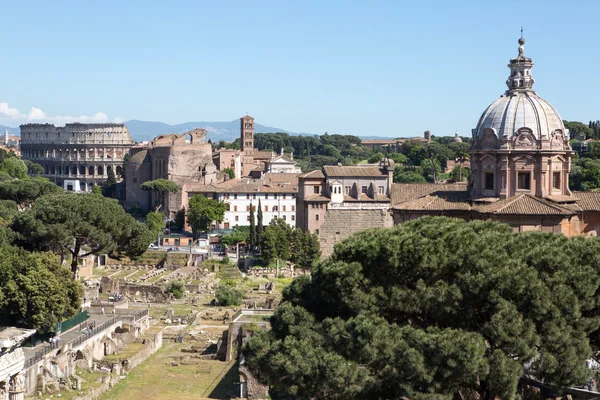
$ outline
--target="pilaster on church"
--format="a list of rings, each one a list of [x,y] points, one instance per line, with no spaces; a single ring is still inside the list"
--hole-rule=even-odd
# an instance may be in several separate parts
[[[470,182],[470,194],[473,200],[486,200],[486,198],[497,198],[504,199],[523,194],[552,199],[562,202],[569,202],[572,195],[568,187],[568,173],[570,169],[570,159],[573,153],[568,142],[569,134],[555,108],[533,90],[535,80],[530,72],[534,65],[531,58],[526,57],[524,49],[525,39],[519,38],[518,56],[509,61],[510,75],[506,82],[508,90],[485,110],[473,132],[473,144],[471,152],[472,166],[472,178]]]

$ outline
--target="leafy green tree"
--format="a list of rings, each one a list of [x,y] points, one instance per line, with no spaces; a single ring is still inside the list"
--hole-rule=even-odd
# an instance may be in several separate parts
[[[221,171],[224,173],[228,175],[230,179],[234,179],[235,177],[235,173],[234,169],[230,168],[225,168]]]
[[[27,171],[29,175],[34,176],[38,176],[42,174],[43,174],[44,170],[43,166],[39,164],[33,162],[29,160],[23,160],[25,163],[27,167]]]
[[[148,228],[154,237],[157,237],[158,233],[159,235],[165,227],[164,214],[160,212],[149,212],[146,216],[145,222]]]
[[[210,225],[214,222],[220,222],[223,220],[226,208],[226,204],[213,199],[210,199],[202,195],[198,194],[190,198],[187,214],[187,221],[191,228],[195,239],[197,239],[200,233],[209,229]]]
[[[62,189],[50,181],[46,178],[38,177],[32,178],[0,180],[0,199],[7,200],[11,200],[15,202],[21,210],[28,208],[39,198],[45,195],[62,192]]]
[[[257,245],[256,230],[256,224],[255,220],[254,207],[252,203],[251,202],[250,206],[249,216],[250,220],[249,244],[251,248],[253,248]]]
[[[256,234],[256,245],[260,246],[262,242],[263,235],[264,229],[262,208],[261,201],[259,198],[257,215]]]
[[[166,290],[167,293],[171,293],[172,294],[174,298],[179,299],[183,298],[185,293],[185,291],[184,282],[180,280],[171,280],[168,284]]]
[[[101,186],[93,184],[91,192],[92,193],[96,195],[102,195],[102,190]]]
[[[234,230],[231,234],[223,236],[221,239],[221,243],[229,247],[230,247],[238,243],[240,243],[248,241],[248,234],[249,233],[238,230]]]
[[[279,268],[279,260],[286,261],[290,259],[291,251],[292,229],[284,219],[273,219],[265,229],[263,236],[263,243],[261,247],[261,255],[264,261],[269,262],[276,261]]]
[[[469,390],[482,399],[499,398],[510,400],[517,398],[517,385],[527,364],[536,377],[556,390],[585,382],[589,377],[585,361],[591,354],[590,338],[599,332],[600,316],[597,310],[600,293],[600,238],[572,238],[541,232],[516,233],[507,225],[489,221],[467,221],[440,217],[424,217],[391,229],[368,229],[336,244],[333,255],[313,268],[311,277],[300,277],[284,290],[282,302],[271,319],[272,330],[256,333],[244,349],[249,368],[260,381],[269,384],[272,396],[282,398],[328,398],[351,399],[374,398],[451,399]]]
[[[23,179],[27,177],[27,173],[28,169],[24,161],[20,160],[15,157],[7,157],[2,161],[0,163],[0,173],[5,173],[14,178],[19,179]]]
[[[143,253],[154,238],[145,224],[136,222],[115,200],[91,194],[65,193],[45,196],[37,200],[32,207],[16,216],[11,226],[17,235],[17,243],[30,250],[53,251],[61,255],[64,261],[67,254],[71,256],[71,270],[75,275],[79,259],[92,254],[107,253],[114,256],[124,255],[135,257]]]
[[[438,175],[441,169],[441,168],[452,155],[450,150],[445,146],[439,143],[435,142],[430,142],[421,148],[422,158],[421,166],[428,169],[430,171],[433,178],[433,182],[437,183],[438,179]]]
[[[574,138],[579,137],[585,140],[594,137],[594,130],[589,126],[581,122],[577,121],[569,121],[563,120],[565,128],[569,130],[570,137]]]
[[[0,227],[4,229],[8,225],[10,224],[19,211],[19,209],[14,201],[10,200],[0,200]]]
[[[222,306],[240,306],[244,296],[243,292],[231,286],[226,284],[218,285],[215,295],[217,302]]]
[[[298,228],[292,230],[290,247],[291,249],[290,260],[299,268],[306,270],[310,270],[318,262],[321,255],[320,246],[317,234],[312,234],[308,231],[304,231]]]
[[[453,181],[458,182],[462,182],[462,181],[467,179],[469,175],[469,169],[465,168],[461,168],[460,165],[456,165],[453,169],[450,174],[450,177]]]
[[[462,142],[454,142],[449,144],[448,148],[453,152],[453,158],[459,160],[460,169],[458,170],[459,174],[458,179],[455,179],[456,181],[461,182],[463,181],[463,177],[462,173],[463,171],[462,166],[464,162],[468,159],[469,155],[470,147],[471,147],[468,143]]]
[[[408,161],[407,157],[404,154],[400,153],[391,153],[387,154],[387,157],[391,159],[397,164],[406,164]]]
[[[107,180],[103,183],[102,188],[102,194],[106,197],[114,198],[116,193],[116,189],[117,183],[116,178],[114,172],[112,168],[109,168],[107,174]]]
[[[166,205],[166,196],[170,193],[176,193],[180,190],[180,186],[175,182],[165,179],[160,178],[152,181],[148,181],[141,184],[140,188],[145,191],[149,191],[153,192],[158,196],[162,196],[162,206]],[[158,212],[158,206],[156,210]]]
[[[379,163],[382,159],[385,156],[380,152],[375,152],[377,153],[373,153],[368,159],[368,163],[372,164]]]
[[[71,275],[68,268],[62,266],[58,257],[49,253],[30,253],[21,248],[4,246],[0,246],[0,325],[5,326],[15,326],[35,329],[40,333],[53,332],[58,322],[73,316],[79,311],[83,291],[80,283],[76,282]]]
[[[181,208],[181,209],[177,211],[175,215],[174,222],[175,226],[178,231],[183,231],[185,226],[185,219],[186,213],[185,208]]]
[[[396,183],[425,183],[428,181],[422,175],[412,171],[404,169],[402,166],[396,166],[394,170],[393,177],[393,181]]]

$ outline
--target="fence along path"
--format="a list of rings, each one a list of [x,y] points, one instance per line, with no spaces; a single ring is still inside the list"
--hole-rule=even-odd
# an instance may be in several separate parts
[[[134,316],[135,321],[136,320],[149,314],[147,309],[124,315],[119,315],[106,319],[107,317],[103,315],[92,316],[88,321],[92,321],[99,322],[98,319],[105,320],[93,328],[82,331],[72,330],[59,335],[59,340],[58,345],[62,347],[62,346],[70,344],[73,346],[77,346],[84,342],[88,339],[103,331],[110,326],[118,322],[125,317],[130,316]],[[35,350],[25,352],[25,364],[24,368],[26,369],[38,362],[47,354],[57,349],[49,344],[48,344],[39,345]]]

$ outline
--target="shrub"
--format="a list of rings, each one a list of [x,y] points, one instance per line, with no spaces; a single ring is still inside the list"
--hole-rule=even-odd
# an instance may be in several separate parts
[[[178,280],[173,280],[168,283],[167,290],[166,288],[167,293],[172,293],[175,298],[179,299],[183,298],[184,294],[184,284],[182,281]]]
[[[216,298],[220,306],[240,306],[243,298],[243,292],[228,285],[219,285],[216,291]]]

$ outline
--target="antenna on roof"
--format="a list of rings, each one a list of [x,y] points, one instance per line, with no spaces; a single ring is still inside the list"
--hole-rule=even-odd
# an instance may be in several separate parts
[[[523,26],[521,26],[521,37],[523,37]]]

